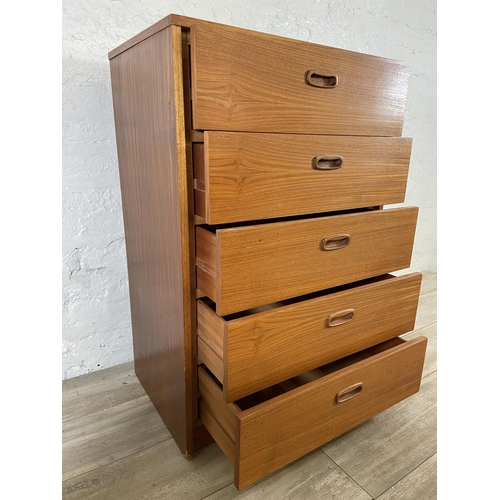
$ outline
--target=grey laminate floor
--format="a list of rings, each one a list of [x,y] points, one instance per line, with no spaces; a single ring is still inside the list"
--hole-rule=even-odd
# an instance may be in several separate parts
[[[420,392],[268,477],[239,492],[233,485],[233,467],[214,442],[197,453],[195,459],[189,460],[183,457],[134,374],[132,362],[63,382],[63,500],[86,499],[124,500],[161,499],[272,499],[405,500],[436,499],[436,382],[437,372],[436,349],[436,276],[427,274],[424,278],[415,330],[404,337],[425,335],[429,340]]]

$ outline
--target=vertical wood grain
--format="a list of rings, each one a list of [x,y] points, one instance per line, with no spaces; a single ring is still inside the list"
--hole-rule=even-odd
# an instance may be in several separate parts
[[[193,405],[192,303],[194,292],[190,275],[190,240],[183,87],[182,76],[182,40],[180,27],[170,26],[110,60],[118,155],[126,241],[136,374],[183,453],[191,455],[193,451],[192,435]]]

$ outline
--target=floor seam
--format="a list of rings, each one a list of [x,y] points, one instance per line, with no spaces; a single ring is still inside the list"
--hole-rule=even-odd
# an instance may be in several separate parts
[[[370,499],[374,500],[374,497],[363,487],[348,473],[334,460],[320,447],[319,449],[323,452],[325,456],[337,466],[343,472],[357,485],[370,497]]]
[[[438,370],[436,370],[438,369],[434,370],[421,378],[421,380],[423,380],[428,377],[432,375],[437,373]]]
[[[423,329],[433,325],[436,324],[437,324],[437,320],[435,320],[425,325],[404,334],[401,336],[409,335],[413,333],[415,333]]]
[[[152,448],[170,440],[174,438],[170,437],[153,444],[142,449],[115,460],[113,460],[103,465],[100,465],[96,467],[80,473],[76,475],[69,478],[63,480],[62,482],[63,486],[66,482],[74,480],[74,479],[89,473],[103,468],[115,463],[133,456],[139,453],[141,453]]]
[[[226,488],[232,484],[234,483],[232,481],[227,484],[207,495],[198,499],[199,500],[204,500],[215,494],[220,491]]]
[[[63,420],[62,419],[62,424],[64,424],[79,418],[87,417],[94,414],[104,410],[108,410],[120,405],[123,404],[148,396],[146,392],[145,394],[140,395],[140,396],[122,401],[113,405],[107,406],[94,411]],[[150,401],[149,396],[148,400],[143,403],[139,403],[142,405],[152,401]]]
[[[375,499],[380,497],[381,496],[396,485],[398,484],[410,474],[420,467],[437,454],[437,452],[434,452],[428,457],[424,460],[418,465],[402,477],[395,483],[375,497],[372,497]]]

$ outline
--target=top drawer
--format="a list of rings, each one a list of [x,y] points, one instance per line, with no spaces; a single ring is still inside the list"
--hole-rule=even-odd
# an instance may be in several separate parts
[[[193,124],[195,129],[236,131],[379,136],[401,136],[408,78],[408,70],[398,61],[230,27],[214,25],[207,26],[201,23],[192,28],[192,64]]]

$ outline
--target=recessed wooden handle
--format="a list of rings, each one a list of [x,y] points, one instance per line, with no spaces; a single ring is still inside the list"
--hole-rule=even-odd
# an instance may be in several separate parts
[[[343,162],[343,157],[338,155],[327,155],[323,156],[317,156],[313,158],[313,168],[320,170],[332,170],[341,169]]]
[[[349,244],[350,240],[350,234],[340,234],[324,238],[321,243],[322,250],[333,250],[343,248]]]
[[[341,403],[349,400],[361,393],[363,387],[363,383],[359,382],[348,387],[338,392],[335,398],[336,403]]]
[[[333,314],[329,316],[327,321],[328,327],[334,327],[339,326],[348,322],[354,318],[355,309],[348,309]]]
[[[312,70],[308,70],[306,74],[306,81],[309,85],[320,88],[335,88],[338,84],[338,75],[328,75],[317,72]]]

